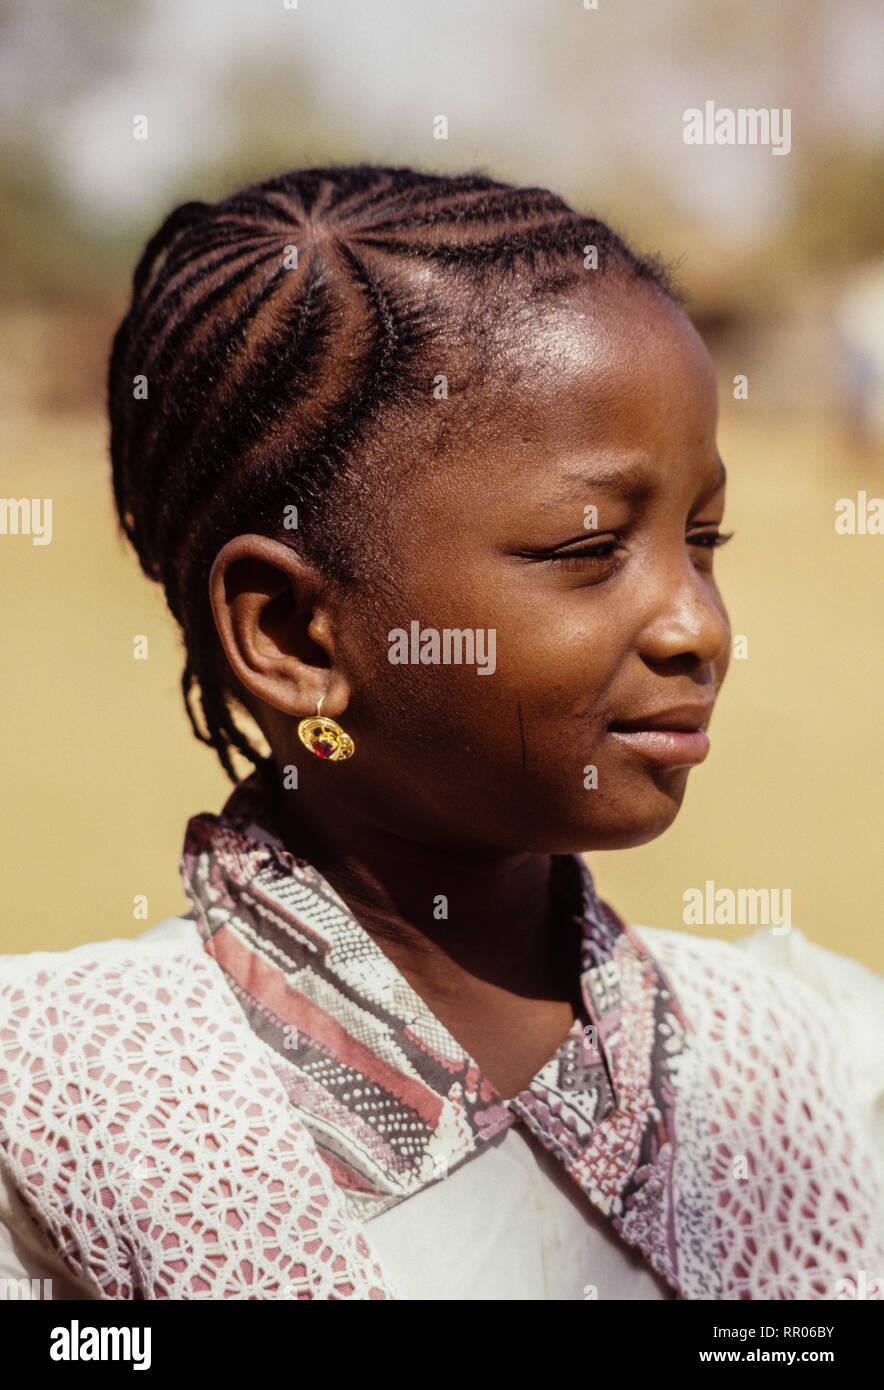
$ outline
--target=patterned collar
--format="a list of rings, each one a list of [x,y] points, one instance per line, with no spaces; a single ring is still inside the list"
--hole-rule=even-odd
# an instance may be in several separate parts
[[[553,856],[551,883],[558,905],[580,933],[581,992],[589,1024],[580,1019],[524,1091],[505,1101],[316,869],[284,848],[278,823],[257,772],[236,787],[220,815],[200,814],[188,823],[180,869],[206,951],[217,961],[254,1031],[273,1049],[275,1068],[340,1187],[364,1220],[420,1190],[449,1171],[518,1119],[524,1122],[628,1243],[637,1245],[673,1288],[679,1289],[672,1186],[675,1134],[675,1069],[688,1044],[688,1028],[672,991],[646,948],[596,893],[591,873],[580,856]]]

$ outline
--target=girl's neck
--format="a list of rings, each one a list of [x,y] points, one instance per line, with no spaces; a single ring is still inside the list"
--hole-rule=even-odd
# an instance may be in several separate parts
[[[570,930],[555,920],[550,891],[551,856],[528,853],[469,857],[404,839],[362,821],[336,804],[332,813],[307,816],[289,797],[279,806],[286,847],[317,869],[341,897],[363,927],[429,1004],[487,988],[527,1000],[579,998],[579,944]]]

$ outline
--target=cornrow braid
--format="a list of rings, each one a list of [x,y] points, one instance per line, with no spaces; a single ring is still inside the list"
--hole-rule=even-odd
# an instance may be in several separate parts
[[[656,259],[637,256],[605,223],[578,213],[548,189],[507,185],[479,173],[445,177],[404,168],[366,165],[317,167],[281,174],[213,204],[192,200],[173,210],[149,241],[134,271],[131,305],[113,340],[108,383],[113,490],[119,521],[147,575],[163,584],[170,609],[182,628],[187,654],[181,689],[194,735],[213,748],[234,782],[233,749],[266,773],[269,764],[235,722],[228,697],[237,695],[215,634],[208,594],[208,575],[218,550],[235,534],[259,529],[291,542],[281,523],[285,506],[297,507],[299,547],[329,574],[340,577],[352,557],[355,501],[346,498],[361,443],[392,406],[420,408],[427,399],[427,350],[451,318],[448,305],[459,282],[473,287],[527,273],[532,294],[559,292],[579,277],[587,244],[595,246],[601,271],[644,281],[677,300],[666,270]],[[192,703],[197,688],[203,729]],[[415,276],[420,263],[435,273]]]

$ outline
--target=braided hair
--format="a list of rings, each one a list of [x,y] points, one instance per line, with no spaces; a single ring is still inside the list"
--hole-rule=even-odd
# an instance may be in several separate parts
[[[234,721],[229,697],[241,698],[216,638],[207,581],[216,554],[231,537],[249,530],[293,543],[282,519],[286,507],[296,507],[298,546],[323,572],[345,581],[356,573],[356,509],[364,497],[358,466],[364,440],[397,410],[424,408],[433,399],[430,349],[450,322],[453,291],[465,288],[485,310],[508,285],[518,303],[561,292],[584,273],[584,252],[595,246],[600,272],[646,281],[674,299],[678,297],[660,261],[635,255],[602,221],[580,215],[547,189],[513,187],[477,173],[451,177],[366,164],[296,170],[248,188],[214,204],[194,200],[175,208],[148,243],[134,272],[132,303],[113,341],[108,388],[113,487],[119,521],[147,576],[162,583],[170,610],[182,628],[187,654],[181,689],[194,735],[214,749],[233,782],[232,749],[266,772],[266,761]],[[476,331],[481,313],[462,322],[462,335]],[[197,686],[204,729],[199,727],[191,701]]]

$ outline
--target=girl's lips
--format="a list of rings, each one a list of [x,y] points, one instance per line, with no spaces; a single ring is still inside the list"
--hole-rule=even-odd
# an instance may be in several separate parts
[[[702,762],[709,752],[710,742],[708,735],[702,728],[689,731],[676,729],[649,729],[625,730],[610,729],[609,734],[638,753],[658,763],[674,766],[691,765]]]

